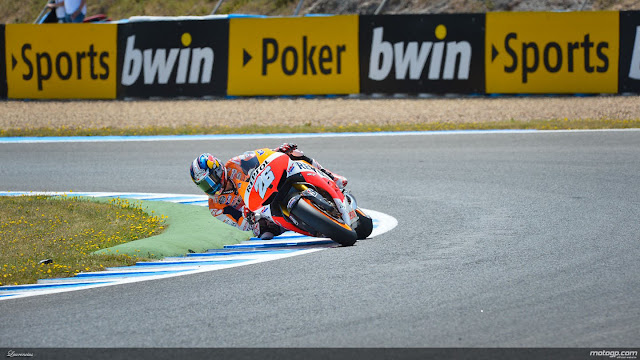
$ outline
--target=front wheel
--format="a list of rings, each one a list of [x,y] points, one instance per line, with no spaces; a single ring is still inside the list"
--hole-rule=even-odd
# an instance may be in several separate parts
[[[291,213],[306,224],[320,233],[330,238],[334,241],[344,246],[350,246],[354,244],[358,237],[357,233],[348,226],[331,217],[317,208],[310,202],[306,199],[302,198],[291,210]]]
[[[355,229],[359,240],[361,239],[365,239],[372,233],[373,227],[373,221],[371,217],[366,214],[360,209],[356,209],[356,213],[359,219],[358,225]]]

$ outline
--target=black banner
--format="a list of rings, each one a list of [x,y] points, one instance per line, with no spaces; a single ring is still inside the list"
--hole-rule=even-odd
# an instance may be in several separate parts
[[[640,11],[620,11],[620,49],[619,72],[619,93],[631,92],[636,93],[640,93]]]
[[[0,348],[0,355],[17,359],[30,358],[52,360],[88,359],[97,360],[110,360],[149,359],[153,360],[194,359],[217,359],[232,360],[263,359],[270,360],[274,359],[337,360],[386,360],[390,359],[399,360],[445,359],[504,360],[516,359],[521,360],[586,360],[637,359],[637,350],[621,349],[549,348],[200,348],[195,348]]]
[[[118,98],[131,97],[137,98],[158,97],[175,97],[179,96],[194,97],[226,95],[227,81],[228,45],[229,21],[225,19],[213,20],[139,22],[118,25]]]
[[[484,54],[485,14],[444,14],[442,15],[404,15],[360,16],[360,85],[362,93],[485,93]]]
[[[6,46],[5,35],[5,26],[2,24],[0,24],[0,99],[7,98],[7,91],[8,93],[7,84],[7,80],[6,76],[7,72],[5,58],[5,50]]]

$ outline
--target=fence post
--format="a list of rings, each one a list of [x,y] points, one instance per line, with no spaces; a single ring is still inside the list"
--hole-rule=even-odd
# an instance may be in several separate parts
[[[210,15],[214,15],[217,11],[223,1],[224,0],[219,0],[214,9],[213,10]]]
[[[382,1],[376,10],[375,9],[374,15],[378,15],[383,9],[385,6],[387,2],[387,0],[382,0]]]
[[[582,11],[587,2],[587,0],[584,0],[582,4],[579,9],[579,11]]]
[[[295,10],[294,15],[294,16],[298,16],[300,10],[303,2],[305,0],[300,0]]]

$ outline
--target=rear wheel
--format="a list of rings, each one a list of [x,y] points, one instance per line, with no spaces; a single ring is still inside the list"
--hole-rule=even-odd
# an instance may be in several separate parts
[[[357,233],[348,226],[333,218],[314,206],[309,200],[302,198],[291,210],[292,214],[312,228],[319,232],[344,246],[350,246],[354,244],[358,237]]]

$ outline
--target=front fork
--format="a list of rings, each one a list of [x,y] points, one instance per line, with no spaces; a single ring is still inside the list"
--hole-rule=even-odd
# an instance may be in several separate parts
[[[289,198],[286,207],[281,204],[280,206],[283,214],[288,217],[290,217],[290,212],[293,207],[300,199],[303,195],[302,194],[306,191],[310,189],[307,185],[300,183],[294,183],[291,188],[297,190],[297,194],[287,198]]]
[[[281,207],[282,213],[288,217],[290,217],[290,211],[301,198],[304,197],[308,198],[317,206],[328,213],[332,213],[337,208],[344,223],[348,225],[353,229],[358,225],[358,219],[357,215],[354,215],[357,208],[357,204],[355,198],[347,191],[342,191],[345,200],[334,199],[334,205],[328,203],[324,197],[320,196],[314,188],[302,183],[294,183],[291,188],[297,190],[297,194],[290,197],[285,208],[282,204]]]

